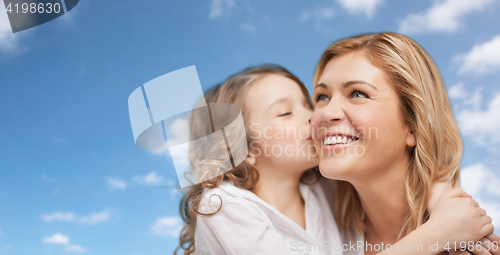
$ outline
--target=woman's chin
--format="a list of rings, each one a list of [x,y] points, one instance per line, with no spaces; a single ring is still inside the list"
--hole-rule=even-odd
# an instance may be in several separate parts
[[[345,180],[350,179],[349,176],[353,175],[353,172],[355,172],[353,164],[352,164],[344,159],[323,159],[323,157],[320,161],[319,168],[321,174],[326,178],[338,180]]]

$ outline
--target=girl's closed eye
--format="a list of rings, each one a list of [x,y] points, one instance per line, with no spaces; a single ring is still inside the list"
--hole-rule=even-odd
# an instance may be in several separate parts
[[[285,111],[281,112],[278,116],[278,117],[285,116],[292,114],[292,112],[290,111]]]

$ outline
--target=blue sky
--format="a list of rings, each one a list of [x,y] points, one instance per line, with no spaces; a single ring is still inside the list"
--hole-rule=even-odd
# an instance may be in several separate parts
[[[135,145],[128,115],[127,98],[133,90],[158,76],[195,64],[204,90],[248,66],[265,63],[277,63],[292,71],[311,89],[314,69],[324,48],[338,39],[363,33],[388,31],[401,32],[411,36],[429,52],[442,72],[464,140],[462,187],[475,197],[494,219],[498,235],[500,227],[500,137],[497,133],[500,125],[500,0],[453,0],[427,1],[366,0],[262,1],[235,0],[177,1],[102,1],[82,0],[71,12],[53,21],[12,35],[4,9],[0,5],[0,254],[12,255],[37,254],[170,254],[178,243],[177,236],[181,223],[178,213],[178,206],[181,195],[173,189],[176,177],[171,158],[140,149]]]

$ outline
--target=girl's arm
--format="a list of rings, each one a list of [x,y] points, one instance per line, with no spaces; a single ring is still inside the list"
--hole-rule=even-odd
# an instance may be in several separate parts
[[[450,249],[454,249],[453,243],[455,242],[460,250],[459,242],[478,241],[485,236],[493,233],[493,226],[490,218],[483,209],[479,208],[478,204],[466,193],[460,188],[454,188],[446,193],[438,200],[428,221],[392,246],[393,250],[377,253],[381,255],[396,254],[436,254]],[[500,250],[494,251],[492,249],[491,254],[499,254]],[[405,249],[405,247],[411,247],[411,249]],[[402,250],[397,249],[400,246]]]

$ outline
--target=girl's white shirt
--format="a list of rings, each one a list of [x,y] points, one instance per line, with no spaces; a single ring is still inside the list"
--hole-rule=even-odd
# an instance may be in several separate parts
[[[309,254],[313,255],[322,254],[328,254],[339,255],[343,254],[341,247],[341,239],[338,228],[321,185],[317,183],[309,185],[300,183],[299,187],[301,195],[305,202],[305,230],[275,208],[250,191],[236,187],[229,181],[225,181],[215,189],[205,188],[200,201],[199,212],[204,213],[211,213],[217,211],[222,201],[222,207],[220,211],[211,216],[198,216],[195,233],[195,254],[199,255],[242,254]]]

